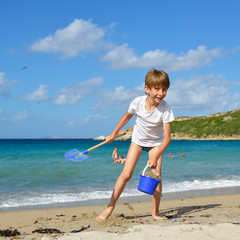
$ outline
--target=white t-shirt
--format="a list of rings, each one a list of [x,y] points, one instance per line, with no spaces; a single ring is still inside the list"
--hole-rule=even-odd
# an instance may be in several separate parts
[[[158,106],[158,107],[151,111],[146,110],[145,103],[147,96],[146,94],[145,96],[141,96],[134,99],[129,106],[128,112],[132,114],[136,114],[136,119],[132,136],[132,141],[140,146],[145,147],[149,147],[160,146],[163,140],[163,124],[170,122],[174,120],[174,116],[172,111],[169,105],[163,100]]]

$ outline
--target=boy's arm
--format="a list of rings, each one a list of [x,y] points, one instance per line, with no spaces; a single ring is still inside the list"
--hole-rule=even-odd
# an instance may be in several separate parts
[[[127,122],[131,119],[134,114],[130,114],[128,111],[127,114],[126,112],[120,120],[113,132],[108,136],[106,138],[107,143],[111,143],[114,139],[117,134]]]
[[[150,169],[151,168],[155,169],[157,165],[157,161],[159,158],[164,152],[170,143],[171,139],[171,130],[170,123],[166,123],[163,125],[164,135],[164,139],[159,149],[150,160],[149,158],[147,165],[150,165]]]

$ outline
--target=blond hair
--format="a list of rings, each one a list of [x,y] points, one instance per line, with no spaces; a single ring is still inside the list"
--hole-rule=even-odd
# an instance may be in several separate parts
[[[145,84],[150,90],[153,87],[160,86],[167,89],[169,88],[170,84],[169,78],[167,73],[161,70],[151,69],[147,74],[145,78]]]

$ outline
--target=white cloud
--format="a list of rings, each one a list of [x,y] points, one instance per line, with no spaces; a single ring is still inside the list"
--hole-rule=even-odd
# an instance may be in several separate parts
[[[193,112],[204,113],[206,114],[220,112],[229,110],[230,104],[233,100],[231,94],[231,84],[221,75],[213,76],[215,75],[204,75],[206,76],[195,75],[188,80],[184,80],[180,79],[176,80],[171,86],[168,92],[167,98],[167,102],[176,110],[182,111],[182,115],[189,111]]]
[[[107,109],[111,107],[118,110],[123,110],[124,108],[127,112],[128,105],[135,97],[140,96],[145,94],[144,87],[144,85],[140,85],[142,86],[138,86],[131,89],[126,90],[123,86],[119,86],[117,87],[113,90],[102,90],[98,95],[98,99],[97,104],[92,107],[92,109]]]
[[[29,116],[26,110],[23,111],[9,118],[10,121],[15,122],[21,121],[29,117]]]
[[[234,48],[230,51],[233,53],[239,52],[240,50],[240,46],[238,46]]]
[[[232,82],[232,84],[236,86],[240,86],[240,82]]]
[[[76,19],[65,28],[63,29],[58,29],[54,34],[38,40],[31,46],[30,45],[30,50],[34,52],[55,53],[61,53],[63,58],[69,58],[76,57],[80,53],[92,52],[99,49],[106,48],[109,44],[104,43],[103,39],[105,34],[104,29],[98,27],[90,21],[85,21],[81,19]]]
[[[40,85],[38,89],[32,93],[30,93],[23,97],[23,99],[36,101],[45,100],[47,99],[48,95],[48,86],[46,85]]]
[[[231,94],[235,87],[222,75],[193,75],[189,80],[179,79],[171,83],[166,100],[171,106],[178,116],[190,115],[203,115],[232,110],[240,107],[240,93]],[[134,98],[145,94],[144,89],[144,85],[138,86],[131,89],[126,89],[122,86],[119,86],[112,90],[108,89],[101,90],[98,94],[98,101],[92,108],[93,110],[98,109],[98,110],[113,109],[123,111],[127,111],[129,104]]]
[[[23,120],[29,117],[29,116],[26,110],[23,111],[11,116],[12,115],[7,114],[3,109],[0,109],[0,121],[16,122],[22,121]]]
[[[64,125],[68,126],[72,126],[81,125],[84,123],[97,122],[103,120],[105,120],[109,118],[108,116],[104,116],[99,114],[94,114],[96,115],[89,115],[84,118],[79,119],[73,118],[75,119],[66,120],[66,124]]]
[[[59,105],[72,104],[76,104],[80,99],[93,93],[98,85],[101,85],[103,82],[103,78],[99,77],[97,78],[92,78],[84,82],[79,82],[68,88],[65,87],[56,94],[58,95],[56,98],[53,102],[54,104]]]
[[[213,58],[217,58],[221,56],[221,52],[220,49],[216,48],[208,50],[206,46],[200,46],[196,49],[191,49],[186,53],[181,53],[179,56],[174,53],[169,53],[165,50],[159,49],[145,52],[142,56],[136,56],[136,55],[133,49],[128,47],[128,44],[123,44],[119,46],[115,46],[111,43],[107,43],[104,39],[112,30],[115,27],[116,23],[112,23],[108,28],[101,28],[91,22],[91,20],[86,21],[82,19],[76,19],[66,27],[62,29],[58,29],[55,33],[44,38],[39,39],[29,47],[32,52],[56,53],[60,53],[62,58],[70,58],[75,57],[82,53],[87,53],[94,52],[98,50],[106,50],[111,49],[99,60],[109,62],[111,69],[120,69],[150,67],[156,67],[161,68],[167,71],[181,71],[205,66],[211,64]]]
[[[240,107],[240,93],[238,92],[236,92],[233,96],[233,100],[231,104],[230,105],[230,109],[235,110],[235,109],[239,109]]]
[[[140,68],[143,67],[156,67],[164,69],[167,71],[177,71],[188,70],[188,69],[201,67],[210,64],[213,58],[217,58],[221,56],[220,49],[215,48],[211,50],[207,50],[206,46],[200,46],[195,50],[189,50],[186,54],[182,53],[179,57],[173,53],[169,53],[165,50],[158,49],[153,51],[149,51],[145,53],[139,57],[136,56],[133,49],[129,48],[127,44],[123,44],[123,45],[115,47],[106,54],[99,60],[104,61],[109,61],[112,69]]]
[[[108,116],[104,116],[97,114],[93,115],[89,115],[82,120],[87,123],[93,121],[95,122],[103,119],[106,120],[104,119],[108,119]]]
[[[5,75],[5,73],[1,72],[0,73],[0,95],[4,96],[8,96],[10,95],[9,93],[5,91],[5,89],[13,87],[17,82],[17,80],[9,81],[9,80]]]
[[[76,119],[70,119],[72,120],[67,120],[67,121],[65,125],[68,126],[72,126],[76,123]]]

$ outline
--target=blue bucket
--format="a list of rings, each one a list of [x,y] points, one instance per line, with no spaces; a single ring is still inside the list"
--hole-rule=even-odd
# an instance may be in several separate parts
[[[140,178],[138,186],[138,190],[143,192],[149,194],[153,195],[155,191],[157,186],[161,181],[158,179],[153,178],[150,176],[145,175],[146,170],[149,166],[147,165],[143,171],[143,172],[144,173],[140,174]]]

